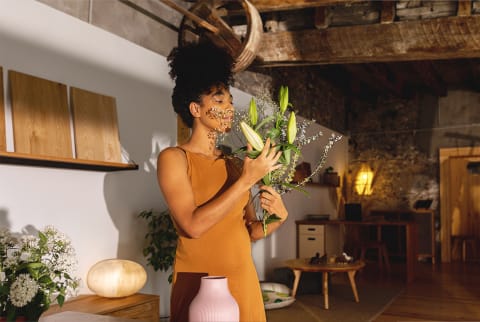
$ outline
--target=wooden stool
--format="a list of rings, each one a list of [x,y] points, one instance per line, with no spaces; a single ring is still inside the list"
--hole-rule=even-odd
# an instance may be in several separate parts
[[[387,272],[390,272],[390,266],[389,257],[387,249],[385,242],[381,241],[363,241],[358,247],[356,253],[358,254],[358,249],[359,247],[360,253],[360,260],[365,261],[365,255],[367,250],[370,249],[377,249],[378,251],[378,258],[379,266],[383,271],[383,265],[385,265]]]
[[[467,257],[467,244],[469,244],[472,251],[472,258],[476,258],[477,253],[476,249],[476,245],[477,241],[475,236],[469,235],[458,235],[456,236],[452,236],[452,254],[457,248],[458,250],[461,246],[462,254],[462,261],[465,262]]]

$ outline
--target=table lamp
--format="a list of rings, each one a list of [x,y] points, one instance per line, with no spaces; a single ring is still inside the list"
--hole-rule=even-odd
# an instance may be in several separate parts
[[[96,294],[100,296],[111,298],[125,297],[136,293],[146,284],[147,276],[145,269],[139,264],[130,260],[118,259],[107,259],[96,263],[96,264],[91,267],[87,275],[87,284],[89,289]]]

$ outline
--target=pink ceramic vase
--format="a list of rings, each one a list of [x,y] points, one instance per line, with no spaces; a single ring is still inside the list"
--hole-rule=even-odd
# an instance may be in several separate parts
[[[222,276],[205,276],[202,277],[199,291],[189,306],[189,322],[239,322],[239,308],[237,303],[229,291],[227,278]]]

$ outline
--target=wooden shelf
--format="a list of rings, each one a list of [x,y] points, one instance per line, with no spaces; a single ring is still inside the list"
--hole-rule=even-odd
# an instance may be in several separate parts
[[[35,155],[23,153],[11,152],[0,152],[0,164],[7,164],[44,167],[59,168],[96,171],[104,171],[108,172],[113,171],[138,170],[138,165],[131,163],[120,163],[100,161],[76,159]]]

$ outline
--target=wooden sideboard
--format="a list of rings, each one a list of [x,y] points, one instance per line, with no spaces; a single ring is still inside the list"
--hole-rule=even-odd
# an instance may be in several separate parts
[[[105,315],[151,322],[158,322],[160,317],[159,306],[159,295],[137,293],[128,297],[118,298],[108,298],[95,295],[80,295],[65,302],[63,306],[53,305],[41,316],[43,317],[51,315],[56,313],[70,311]]]

